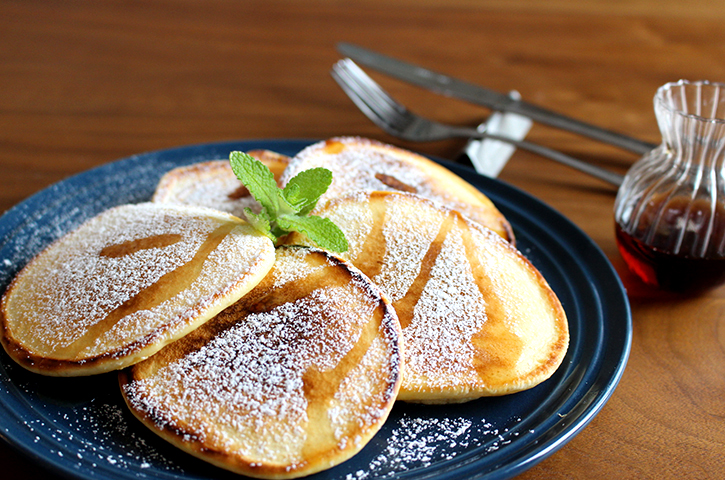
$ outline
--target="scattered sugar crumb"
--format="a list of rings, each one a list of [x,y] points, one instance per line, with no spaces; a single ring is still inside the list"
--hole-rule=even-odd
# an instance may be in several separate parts
[[[145,436],[138,435],[128,425],[124,408],[117,405],[105,404],[96,404],[92,402],[76,409],[74,415],[62,415],[67,422],[60,428],[53,428],[41,418],[30,420],[25,423],[26,427],[36,432],[33,442],[39,445],[44,438],[62,446],[68,445],[70,449],[50,449],[49,452],[70,462],[75,462],[78,468],[89,465],[96,466],[103,463],[125,469],[139,468],[146,469],[154,466],[157,470],[180,473],[184,470],[166,458],[145,440]]]
[[[373,458],[368,469],[361,469],[346,475],[343,480],[362,480],[376,478],[388,478],[395,477],[406,471],[424,469],[438,463],[454,460],[457,456],[470,450],[484,448],[486,453],[494,452],[520,435],[519,431],[498,427],[483,419],[444,417],[421,418],[404,413],[397,421],[392,429],[380,454]],[[521,418],[514,418],[514,425],[520,422]]]

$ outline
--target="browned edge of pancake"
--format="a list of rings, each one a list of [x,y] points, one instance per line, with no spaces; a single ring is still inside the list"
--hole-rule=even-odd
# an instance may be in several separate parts
[[[328,451],[293,466],[262,464],[243,456],[237,456],[218,450],[199,440],[196,434],[178,422],[170,422],[168,418],[138,411],[124,392],[125,387],[137,379],[137,371],[144,368],[144,362],[120,371],[118,377],[124,400],[134,416],[157,435],[185,452],[221,468],[252,477],[268,479],[286,479],[306,476],[331,468],[349,459],[359,452],[379,430],[386,420],[397,397],[401,383],[403,366],[400,325],[394,310],[380,290],[361,272],[351,264],[326,251],[302,246],[283,245],[277,249],[305,249],[318,256],[321,263],[331,262],[333,267],[342,267],[349,280],[365,286],[366,290],[376,299],[377,305],[374,309],[382,311],[374,316],[381,318],[376,327],[395,334],[391,363],[397,369],[395,381],[386,387],[384,398],[387,406],[386,411],[373,427],[361,432],[355,440],[346,442],[344,446],[338,445],[337,451]],[[175,360],[198,350],[237,322],[238,318],[272,309],[281,304],[275,296],[277,290],[272,287],[274,279],[269,275],[250,292],[197,330],[180,341],[165,347],[177,350],[171,354]],[[292,281],[281,287],[292,289],[297,298],[302,298],[311,287],[302,282]],[[163,350],[158,355],[165,355]]]
[[[228,285],[225,289],[213,293],[204,306],[197,304],[187,311],[187,316],[193,320],[174,332],[174,338],[163,338],[173,326],[169,324],[146,335],[133,342],[126,344],[122,348],[82,360],[56,359],[39,355],[25,348],[12,334],[8,326],[5,312],[8,296],[14,289],[24,270],[31,268],[40,260],[41,255],[64,241],[69,232],[54,241],[33,258],[17,273],[0,299],[0,343],[9,356],[22,367],[32,372],[48,376],[64,377],[93,375],[121,369],[147,358],[178,338],[189,333],[224,309],[230,302],[220,300],[231,295],[236,299],[247,293],[255,284],[247,282],[238,282],[234,285]],[[229,219],[236,219],[232,215],[228,215]],[[232,231],[231,224],[228,233]],[[80,229],[85,223],[76,228]]]

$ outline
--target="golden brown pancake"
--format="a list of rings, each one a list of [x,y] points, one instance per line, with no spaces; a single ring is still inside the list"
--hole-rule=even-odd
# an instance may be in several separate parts
[[[254,290],[195,331],[119,375],[123,395],[132,412],[154,432],[180,448],[215,465],[245,475],[263,478],[296,478],[337,465],[358,452],[385,422],[399,389],[401,357],[399,341],[400,327],[393,309],[370,280],[353,267],[323,251],[297,247],[279,247],[274,268]]]
[[[322,198],[320,204],[326,200],[355,190],[376,191],[399,191],[417,194],[458,211],[488,228],[514,244],[514,235],[510,225],[504,216],[486,196],[470,184],[447,169],[424,157],[407,150],[372,140],[358,137],[337,137],[308,146],[292,158],[280,181],[282,186],[301,171],[316,167],[326,167],[333,172],[333,183]]]
[[[274,262],[274,247],[271,241],[247,224],[230,215],[205,208],[145,203],[112,208],[89,220],[51,245],[32,260],[13,280],[0,305],[0,340],[10,356],[27,369],[44,375],[65,376],[88,375],[123,368],[147,357],[195,328],[244,295],[266,275]]]
[[[332,200],[319,208],[319,215],[332,219],[345,233],[351,248],[343,256],[368,276],[387,294],[396,310],[402,327],[405,367],[399,400],[432,403],[461,402],[480,397],[507,394],[530,388],[550,377],[562,361],[567,349],[569,337],[567,321],[560,302],[543,277],[521,253],[499,236],[452,210],[412,194],[385,192],[356,192]],[[295,234],[287,238],[287,243],[307,243],[303,235]]]
[[[228,160],[213,160],[173,169],[168,172],[161,178],[152,199],[153,202],[203,206],[227,212],[243,219],[243,210],[247,207],[258,213],[259,207],[255,199],[234,174]],[[259,160],[267,166],[278,181],[289,161],[289,157],[269,150],[253,150],[246,153]]]

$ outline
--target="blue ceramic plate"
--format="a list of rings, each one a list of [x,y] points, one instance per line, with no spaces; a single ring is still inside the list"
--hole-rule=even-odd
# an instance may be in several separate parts
[[[619,279],[606,257],[582,231],[555,211],[530,196],[499,181],[480,176],[466,167],[440,162],[487,194],[507,217],[514,228],[520,250],[538,267],[559,297],[570,320],[571,344],[564,362],[552,378],[533,389],[513,395],[448,406],[396,405],[387,423],[362,452],[344,464],[311,477],[315,479],[358,480],[380,478],[429,479],[501,479],[513,477],[555,452],[585,427],[611,396],[624,370],[631,342],[631,320],[628,301]],[[147,430],[128,413],[120,395],[115,373],[85,378],[46,378],[27,372],[14,364],[3,351],[0,355],[0,436],[36,462],[65,477],[84,479],[121,479],[140,478],[187,479],[232,478],[239,477],[207,464],[173,448]],[[310,142],[295,140],[260,140],[190,146],[143,154],[117,161],[69,178],[34,195],[0,217],[0,291],[4,291],[14,274],[44,247],[86,219],[114,205],[149,200],[161,175],[174,167],[211,159],[228,158],[229,151],[265,148],[292,156]]]

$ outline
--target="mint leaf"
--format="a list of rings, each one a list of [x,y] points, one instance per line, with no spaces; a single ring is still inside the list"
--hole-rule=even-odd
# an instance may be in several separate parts
[[[333,222],[329,219],[313,215],[306,216],[292,215],[284,215],[277,220],[280,227],[288,231],[296,231],[304,234],[321,248],[334,252],[344,252],[348,250],[348,243],[342,230]]]
[[[277,236],[273,235],[271,231],[271,222],[265,211],[258,214],[253,213],[251,209],[247,207],[244,210],[244,215],[246,220],[257,230],[263,233],[276,243],[277,239]]]
[[[260,204],[271,220],[274,220],[279,210],[279,189],[272,173],[263,163],[251,156],[243,152],[233,151],[230,155],[230,164],[233,172]]]
[[[290,204],[298,208],[297,213],[304,216],[314,209],[319,199],[328,189],[332,181],[332,172],[324,168],[313,168],[299,173],[288,182],[283,191],[284,196]]]
[[[282,189],[277,188],[278,203],[278,207],[275,219],[276,218],[282,215],[291,214],[295,214],[301,209],[287,200],[284,194]]]
[[[332,173],[324,168],[315,168],[301,172],[289,181],[283,190],[279,188],[272,173],[266,165],[246,153],[235,151],[230,153],[230,163],[232,170],[263,208],[258,215],[248,208],[244,209],[244,216],[251,225],[277,243],[280,237],[294,231],[302,233],[321,248],[336,252],[347,252],[348,244],[344,234],[331,220],[316,216],[308,215],[315,207],[319,199],[328,189],[332,181]]]

